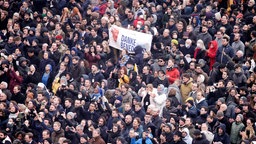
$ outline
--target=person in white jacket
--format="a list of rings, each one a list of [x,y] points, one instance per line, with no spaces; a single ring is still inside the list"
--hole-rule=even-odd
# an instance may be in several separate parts
[[[186,142],[186,144],[192,144],[193,139],[192,138],[189,133],[189,132],[188,128],[184,128],[182,131],[182,138],[183,136],[182,140]]]
[[[155,107],[159,108],[160,111],[159,116],[162,116],[162,110],[165,105],[165,101],[167,98],[167,96],[165,88],[163,84],[159,84],[157,88],[157,94],[152,95],[154,106],[155,104]]]
[[[201,133],[203,133],[206,137],[206,138],[210,143],[211,144],[214,138],[214,134],[208,130],[208,126],[207,123],[203,123],[201,127]]]

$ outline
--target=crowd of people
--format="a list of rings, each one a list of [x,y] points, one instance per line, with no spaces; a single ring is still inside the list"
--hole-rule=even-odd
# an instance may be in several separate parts
[[[256,54],[256,7],[255,0],[0,0],[0,131],[0,144],[103,144],[107,143],[118,144],[242,144],[256,143],[256,70],[255,66]],[[130,53],[124,48],[114,48],[109,45],[109,28],[114,25],[143,33],[151,34],[153,38],[151,50],[147,51],[139,45],[134,48],[134,53]]]

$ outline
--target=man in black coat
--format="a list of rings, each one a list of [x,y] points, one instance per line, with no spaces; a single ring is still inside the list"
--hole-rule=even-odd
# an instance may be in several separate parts
[[[193,139],[192,144],[209,144],[209,142],[206,138],[204,134],[199,131],[201,130],[196,129],[193,134],[194,134],[195,138]]]

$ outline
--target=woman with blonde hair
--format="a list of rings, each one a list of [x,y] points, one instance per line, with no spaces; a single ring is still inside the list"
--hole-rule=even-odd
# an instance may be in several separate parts
[[[66,6],[64,9],[63,7],[62,14],[60,20],[60,21],[62,24],[66,22],[66,21],[69,17],[70,12],[68,8]]]
[[[204,43],[200,38],[197,42],[197,46],[194,52],[194,55],[193,59],[194,61],[198,61],[200,59],[205,59],[206,57],[206,49]]]
[[[118,72],[118,76],[119,80],[118,79],[119,83],[119,87],[121,87],[121,85],[125,83],[128,84],[130,81],[128,74],[127,76],[127,71],[126,67],[121,67]]]

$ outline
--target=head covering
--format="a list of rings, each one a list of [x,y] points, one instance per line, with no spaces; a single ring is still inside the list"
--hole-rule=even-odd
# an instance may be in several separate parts
[[[242,114],[238,114],[237,116],[239,116],[241,120],[242,122],[244,118]]]
[[[60,35],[58,35],[54,38],[57,40],[61,40],[63,37]]]
[[[193,107],[194,103],[193,100],[187,100],[187,103],[190,103]]]
[[[72,112],[68,112],[67,115],[68,117],[68,115],[72,117],[70,118],[73,119],[75,115],[76,114]]]
[[[223,105],[225,102],[225,98],[219,98],[218,101],[220,101]]]
[[[170,123],[166,123],[165,126],[167,126],[171,131],[172,129],[172,124]]]
[[[197,136],[201,134],[200,130],[196,129],[195,130],[193,133],[193,135]]]

